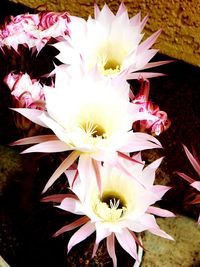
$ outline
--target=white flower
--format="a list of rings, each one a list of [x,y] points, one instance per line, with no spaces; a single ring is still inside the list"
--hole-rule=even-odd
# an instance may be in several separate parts
[[[125,75],[126,79],[134,79],[142,76],[146,78],[148,77],[157,76],[158,74],[136,72],[146,68],[156,66],[158,63],[148,63],[152,57],[156,54],[157,50],[153,49],[149,49],[153,44],[161,32],[158,31],[141,43],[142,37],[143,37],[142,30],[147,20],[146,16],[142,21],[139,13],[130,19],[129,19],[127,10],[122,2],[115,16],[105,3],[101,12],[95,4],[95,17],[93,20],[90,16],[87,21],[86,21],[78,17],[70,16],[69,31],[70,32],[69,37],[66,37],[66,41],[59,42],[54,46],[61,52],[57,57],[60,61],[66,64],[78,65],[84,65],[85,71],[91,70],[96,67],[102,75],[114,77],[120,74]]]
[[[91,164],[95,165],[94,160],[98,161],[109,162],[115,165],[118,164],[118,152],[126,153],[145,149],[161,147],[159,141],[152,136],[142,133],[135,133],[131,131],[133,121],[143,118],[149,118],[149,114],[143,114],[138,111],[138,106],[129,102],[129,85],[125,82],[118,83],[100,76],[96,72],[90,75],[71,73],[67,72],[61,67],[56,72],[55,88],[49,87],[44,88],[47,112],[27,109],[15,109],[20,113],[34,122],[42,126],[50,128],[55,134],[54,138],[50,140],[48,135],[47,139],[43,136],[34,137],[34,140],[30,139],[30,143],[40,143],[27,149],[23,152],[48,152],[75,151],[62,164],[58,170],[51,177],[46,189],[58,178],[60,174],[72,164],[75,159],[79,157],[79,168],[85,171]],[[23,140],[16,143],[23,144]],[[28,145],[28,139],[24,140]]]
[[[75,228],[81,225],[84,225],[70,238],[68,246],[68,251],[75,245],[83,240],[96,230],[96,239],[93,252],[93,257],[101,240],[107,237],[107,246],[108,252],[112,259],[115,267],[117,263],[115,252],[114,243],[115,236],[119,243],[131,256],[137,260],[137,251],[136,242],[138,241],[134,232],[138,233],[147,230],[156,235],[173,240],[173,238],[160,229],[152,213],[158,215],[165,217],[174,217],[173,213],[159,208],[151,207],[152,204],[161,199],[164,194],[169,188],[165,186],[154,186],[155,172],[162,159],[159,159],[143,169],[143,164],[139,163],[132,163],[122,160],[124,165],[133,175],[138,177],[139,183],[135,181],[134,177],[128,176],[123,172],[106,164],[99,166],[100,173],[102,181],[102,194],[100,194],[95,181],[94,172],[93,177],[88,184],[86,197],[83,199],[82,190],[82,183],[78,176],[74,182],[75,170],[70,170],[66,172],[68,178],[72,189],[79,199],[70,196],[63,199],[61,203],[58,207],[64,210],[77,214],[87,216],[70,224],[65,226],[56,232],[55,236]],[[137,155],[137,160],[141,161],[140,155]]]

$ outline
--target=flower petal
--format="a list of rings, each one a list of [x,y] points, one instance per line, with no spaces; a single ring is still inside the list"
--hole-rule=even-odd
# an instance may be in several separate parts
[[[200,165],[199,163],[188,149],[184,144],[183,147],[188,158],[194,168],[199,175],[200,175]]]
[[[136,244],[134,239],[129,230],[125,228],[119,233],[117,231],[115,234],[118,241],[122,248],[128,252],[135,260],[138,260]]]
[[[95,224],[90,222],[90,221],[85,224],[76,232],[74,234],[70,239],[68,245],[68,254],[69,252],[72,248],[74,246],[82,241],[92,234],[95,230]]]
[[[46,192],[49,187],[54,183],[65,170],[70,167],[79,156],[80,155],[79,152],[75,151],[73,151],[60,165],[53,174],[48,181],[43,190],[42,193]]]
[[[175,217],[177,216],[173,213],[167,210],[156,207],[151,206],[147,209],[147,213],[149,213],[163,217]]]
[[[30,147],[20,153],[22,154],[26,153],[41,152],[49,153],[56,152],[60,152],[67,151],[72,149],[71,146],[70,146],[64,142],[63,142],[59,140],[54,140],[52,141],[48,141],[40,143]]]
[[[55,237],[67,231],[70,231],[88,222],[90,220],[85,216],[83,217],[82,217],[79,219],[63,227],[56,232],[53,236],[54,237]]]
[[[43,127],[49,128],[48,127],[44,122],[40,120],[39,116],[43,113],[45,113],[45,111],[37,110],[37,109],[21,108],[12,108],[10,109],[19,113],[33,122]]]
[[[116,267],[117,265],[117,259],[115,251],[115,236],[113,232],[112,234],[107,237],[107,250],[109,255],[112,259],[113,263],[113,267]]]
[[[37,143],[41,143],[47,141],[58,140],[57,136],[53,135],[41,135],[39,136],[35,136],[23,138],[16,141],[10,144],[11,146],[18,145],[24,145]]]

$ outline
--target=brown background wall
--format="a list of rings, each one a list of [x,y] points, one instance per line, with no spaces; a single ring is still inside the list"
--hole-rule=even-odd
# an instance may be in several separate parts
[[[128,9],[130,16],[132,16],[141,10],[142,16],[149,14],[149,20],[146,26],[146,36],[160,28],[164,29],[155,47],[159,48],[161,53],[180,59],[200,67],[200,0],[123,0]],[[36,8],[41,5],[46,5],[48,10],[61,11],[67,10],[73,15],[75,15],[87,18],[89,14],[93,14],[93,6],[94,0],[52,0],[48,1],[42,0],[11,0],[16,3],[21,3],[32,8]],[[111,0],[106,2],[107,3],[112,10],[116,11],[121,1]],[[105,1],[101,0],[96,0],[97,4],[101,6],[103,5]]]

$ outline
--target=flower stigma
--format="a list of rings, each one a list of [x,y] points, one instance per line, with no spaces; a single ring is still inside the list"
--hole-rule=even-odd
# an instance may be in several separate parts
[[[118,194],[111,192],[107,192],[109,193],[104,193],[100,199],[99,198],[95,206],[95,213],[104,220],[108,222],[115,222],[122,218],[127,209],[125,200],[120,196]]]
[[[81,128],[88,134],[92,137],[94,138],[101,137],[103,140],[106,137],[105,132],[105,131],[102,126],[97,123],[89,122],[85,122],[87,123],[82,123]]]

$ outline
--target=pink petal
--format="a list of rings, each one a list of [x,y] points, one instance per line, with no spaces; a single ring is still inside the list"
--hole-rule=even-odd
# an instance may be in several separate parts
[[[100,242],[106,237],[110,235],[110,230],[109,232],[108,228],[103,227],[101,223],[99,224],[100,223],[96,223],[96,238],[94,247],[92,257],[96,256],[95,255]]]
[[[154,161],[146,167],[144,168],[143,173],[143,180],[146,186],[148,187],[152,187],[155,179],[155,173],[160,164],[161,164],[163,157],[160,158]]]
[[[162,146],[158,140],[154,137],[145,133],[136,133],[131,132],[127,133],[126,139],[124,142],[127,144],[125,145],[118,150],[121,152],[133,152],[140,151],[146,149],[158,148],[162,148]]]
[[[61,203],[60,205],[56,206],[58,208],[75,214],[79,215],[83,215],[85,214],[83,210],[83,207],[79,200],[79,199],[75,198],[77,197],[73,197],[67,196],[69,197],[64,198]]]
[[[127,10],[123,2],[121,2],[121,3],[116,14],[116,16],[120,16],[121,15],[125,12],[127,12]]]
[[[134,259],[138,261],[137,250],[135,241],[132,235],[128,229],[124,228],[120,233],[116,232],[115,234],[118,241],[122,248],[128,252]]]
[[[191,184],[192,183],[196,181],[189,176],[181,172],[176,172],[176,174],[177,174]]]
[[[39,135],[41,136],[36,136],[23,138],[16,141],[10,144],[11,146],[18,145],[25,145],[29,144],[40,143],[46,141],[58,140],[57,136],[53,135]]]
[[[95,2],[94,4],[94,17],[96,20],[99,15],[100,11],[100,10],[97,4]]]
[[[72,248],[74,246],[82,241],[92,234],[95,230],[95,224],[90,222],[90,221],[85,224],[76,232],[75,233],[71,238],[69,241],[68,246],[68,254],[69,252]]]
[[[159,228],[158,226],[157,228],[152,228],[147,230],[150,232],[151,232],[151,233],[164,238],[174,241],[174,239],[164,231]]]
[[[102,195],[102,186],[101,179],[101,175],[98,164],[96,163],[98,162],[93,159],[92,160],[92,163],[94,170],[96,178],[97,184],[99,191],[101,197]]]
[[[162,30],[158,30],[143,42],[139,45],[138,49],[138,53],[142,53],[143,51],[148,49],[153,45],[160,34],[161,34]]]
[[[111,235],[107,237],[107,250],[109,255],[112,259],[113,263],[113,267],[116,267],[117,265],[117,260],[115,250],[115,237],[113,232]]]
[[[147,209],[147,213],[149,213],[163,217],[175,217],[177,216],[173,213],[167,210],[156,207],[151,206]]]
[[[50,178],[44,188],[42,192],[42,193],[46,192],[49,187],[54,183],[65,170],[70,167],[79,156],[80,155],[79,152],[75,151],[73,151],[61,164],[56,170]]]
[[[156,185],[154,185],[151,189],[151,191],[159,198],[157,199],[161,199],[166,192],[172,188],[168,186]]]
[[[190,185],[199,191],[200,191],[200,181],[196,181],[191,184]]]
[[[57,152],[61,152],[71,150],[71,146],[68,145],[64,142],[60,140],[55,140],[51,141],[44,142],[35,145],[28,148],[22,152],[20,153],[22,154],[26,153],[41,152],[48,153]]]
[[[88,222],[89,220],[90,219],[86,216],[82,217],[79,219],[63,227],[56,232],[53,236],[54,237],[55,237],[67,231],[70,231]]]
[[[135,72],[137,73],[132,73],[128,74],[126,78],[127,80],[138,79],[138,80],[140,79],[144,79],[157,77],[162,76],[166,76],[166,75],[162,73],[150,72]]]
[[[48,126],[39,119],[39,116],[46,111],[37,110],[37,109],[21,108],[12,108],[10,109],[19,113],[28,119],[41,126],[44,127],[48,128]]]
[[[146,15],[141,22],[140,28],[141,32],[144,28],[146,24],[149,17],[150,16]]]
[[[95,179],[94,166],[93,168],[92,160],[90,156],[91,155],[85,154],[81,154],[79,158],[78,165],[79,178],[80,178],[82,185],[82,194],[77,196],[79,197],[79,198],[82,202],[85,198],[85,195],[87,191],[88,184],[90,184],[93,178],[94,179]]]
[[[176,61],[174,60],[167,60],[163,61],[160,61],[147,63],[145,67],[143,67],[143,70],[146,69],[155,67],[167,64],[174,62]]]
[[[200,216],[199,214],[198,223],[200,226]]]
[[[41,201],[42,202],[61,202],[64,198],[69,197],[69,194],[55,194],[53,195],[47,196],[42,198]]]
[[[183,145],[185,152],[189,160],[194,168],[199,175],[200,173],[200,165],[199,163],[194,157],[185,145]]]

